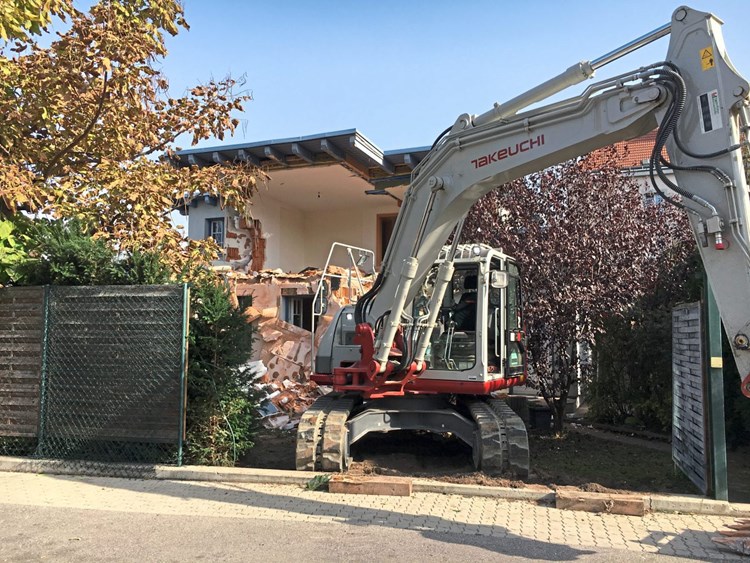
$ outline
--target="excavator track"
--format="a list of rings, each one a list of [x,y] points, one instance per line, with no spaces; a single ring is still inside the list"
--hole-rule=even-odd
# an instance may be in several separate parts
[[[319,398],[305,413],[300,421],[297,433],[296,456],[296,466],[297,470],[320,471],[331,471],[340,472],[345,470],[348,465],[348,431],[346,425],[350,412],[356,405],[358,400],[357,396],[349,396],[333,393]]]
[[[504,401],[496,399],[472,399],[465,403],[477,427],[476,442],[473,449],[475,467],[489,474],[504,474],[511,473],[520,478],[527,478],[529,471],[529,456],[528,439],[525,426],[522,420]]]
[[[524,479],[528,477],[530,468],[528,436],[526,426],[520,416],[504,401],[500,399],[489,399],[488,403],[498,417],[502,419],[505,429],[508,465],[509,470],[520,478]]]

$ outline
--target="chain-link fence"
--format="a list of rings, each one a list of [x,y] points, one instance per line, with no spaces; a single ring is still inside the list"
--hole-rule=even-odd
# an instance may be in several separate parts
[[[133,475],[143,473],[153,463],[181,463],[184,424],[187,311],[187,286],[124,286],[62,287],[0,289],[0,455],[19,455],[39,459],[56,459],[67,465],[84,465],[95,472],[98,464],[107,463],[106,472]]]

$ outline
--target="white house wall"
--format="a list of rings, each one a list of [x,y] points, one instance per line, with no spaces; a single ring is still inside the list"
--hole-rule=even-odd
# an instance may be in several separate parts
[[[291,207],[274,199],[269,192],[261,188],[261,192],[254,197],[251,212],[254,219],[260,220],[266,241],[266,255],[265,268],[272,269],[279,268],[286,272],[297,272],[307,267],[323,267],[332,242],[339,242],[375,250],[377,233],[377,216],[383,214],[394,214],[399,211],[394,199],[389,204],[387,196],[370,196],[373,200],[373,204],[386,200],[379,205],[326,211],[307,211]],[[193,209],[189,226],[193,227]],[[204,225],[207,214],[200,222]]]
[[[338,242],[376,251],[377,223],[377,215],[382,214],[393,214],[399,212],[394,199],[392,205],[378,206],[316,213],[307,217],[305,221],[305,235],[306,265],[322,267],[333,242]],[[374,198],[382,198],[385,196],[370,196]]]
[[[191,239],[204,239],[206,236],[206,220],[216,218],[220,218],[225,217],[225,211],[218,205],[211,205],[199,200],[196,206],[189,208],[189,220],[187,220],[188,236]]]

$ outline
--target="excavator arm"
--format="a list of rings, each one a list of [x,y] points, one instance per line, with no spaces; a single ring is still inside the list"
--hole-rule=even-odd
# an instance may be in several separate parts
[[[362,348],[372,352],[366,363],[372,377],[385,377],[405,369],[418,373],[423,367],[420,343],[407,343],[398,363],[391,360],[393,345],[411,303],[451,233],[458,235],[464,217],[474,203],[490,191],[530,173],[623,140],[634,138],[659,129],[650,167],[653,180],[660,179],[679,195],[673,202],[688,211],[696,238],[742,378],[742,391],[750,397],[750,205],[740,147],[748,126],[748,83],[731,65],[724,47],[719,20],[713,15],[682,7],[675,10],[671,23],[597,60],[576,65],[555,78],[479,116],[462,115],[414,171],[382,265],[381,272],[371,291],[358,302],[356,313],[360,341],[370,339],[375,326],[377,339]],[[528,111],[520,111],[570,85],[590,78],[598,67],[668,33],[671,37],[666,60],[589,86],[582,95]],[[432,329],[429,322],[419,342],[426,342]],[[673,169],[677,182],[670,183],[665,170]],[[434,304],[443,299],[440,294],[433,296]],[[661,157],[664,146],[670,158]],[[438,284],[436,292],[446,290]]]

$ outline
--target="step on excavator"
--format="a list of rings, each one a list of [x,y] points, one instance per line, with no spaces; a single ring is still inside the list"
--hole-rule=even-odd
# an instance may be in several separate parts
[[[338,309],[316,349],[312,380],[333,390],[316,401],[301,419],[297,434],[296,465],[299,470],[345,471],[351,446],[368,433],[409,429],[452,434],[472,448],[474,467],[488,473],[527,477],[529,469],[528,439],[522,419],[503,401],[492,394],[525,382],[527,370],[521,287],[518,267],[512,258],[486,245],[458,245],[463,219],[475,201],[515,179],[608,145],[658,131],[648,167],[653,187],[664,199],[687,213],[740,372],[742,392],[750,398],[750,202],[741,152],[750,124],[748,81],[734,68],[727,56],[718,17],[683,6],[674,11],[671,22],[594,60],[578,63],[554,78],[480,115],[463,114],[438,137],[428,155],[415,167],[378,275],[369,290],[352,305]],[[589,85],[581,95],[528,110],[529,106],[594,76],[597,69],[668,34],[670,38],[665,60]],[[345,247],[354,270],[373,255],[361,248]],[[316,316],[325,313],[325,279],[313,301]]]

